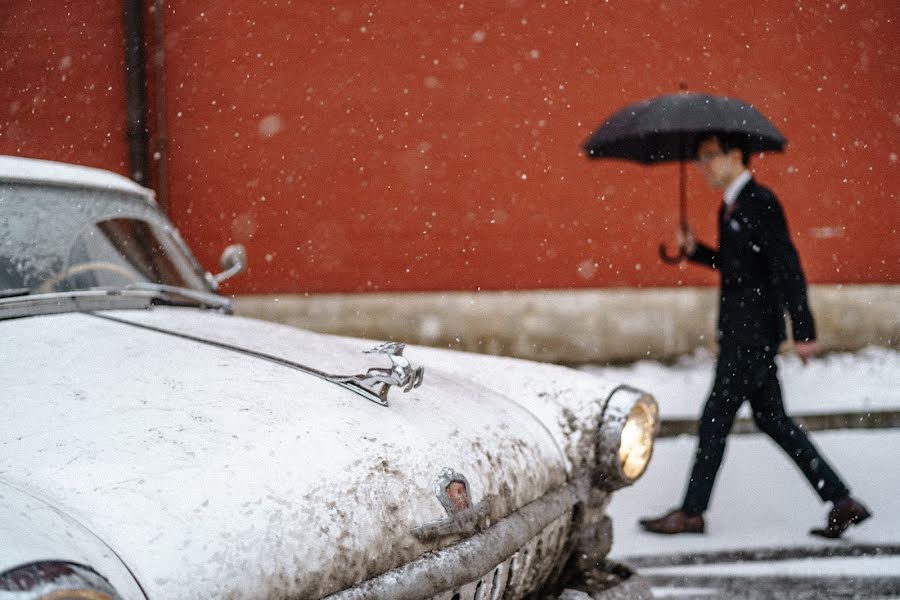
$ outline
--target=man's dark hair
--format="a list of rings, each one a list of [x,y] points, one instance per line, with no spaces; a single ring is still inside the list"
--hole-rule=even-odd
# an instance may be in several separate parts
[[[714,138],[718,141],[723,153],[727,153],[734,149],[740,149],[742,156],[742,163],[748,167],[752,153],[746,149],[747,136],[745,134],[722,132],[711,132],[697,137],[697,148],[695,148],[695,154],[701,143]]]

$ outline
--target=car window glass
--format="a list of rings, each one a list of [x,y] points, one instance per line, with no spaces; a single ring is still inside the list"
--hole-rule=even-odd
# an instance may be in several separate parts
[[[110,190],[71,188],[18,183],[0,185],[0,290],[30,289],[32,293],[82,290],[98,287],[123,287],[136,282],[146,282],[208,290],[201,271],[171,225],[142,197]]]

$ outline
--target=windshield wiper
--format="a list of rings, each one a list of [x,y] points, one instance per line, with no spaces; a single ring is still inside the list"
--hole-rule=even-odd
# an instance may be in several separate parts
[[[16,296],[0,297],[0,320],[23,317],[71,312],[83,312],[103,310],[144,309],[152,304],[156,296],[154,292],[134,290],[129,292],[101,289],[91,289],[65,292],[39,293],[41,294],[27,293]]]
[[[10,288],[6,289],[0,290],[0,298],[8,298],[22,296],[28,296],[31,292],[31,288]]]
[[[197,306],[223,309],[230,311],[232,307],[230,299],[213,293],[175,286],[146,282],[137,282],[120,289],[120,293],[126,294],[131,291],[153,292],[156,297],[154,303],[185,304],[185,302]]]
[[[189,306],[222,310],[228,313],[232,313],[232,304],[230,299],[208,292],[147,282],[131,284],[124,288],[94,288],[65,292],[33,293],[27,289],[12,289],[0,291],[0,320],[12,318],[69,312],[79,312],[132,309],[144,309],[155,304],[162,304],[176,306]]]

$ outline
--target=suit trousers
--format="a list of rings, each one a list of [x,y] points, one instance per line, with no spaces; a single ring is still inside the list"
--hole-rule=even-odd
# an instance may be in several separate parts
[[[847,487],[810,441],[805,433],[785,412],[775,361],[776,350],[766,347],[745,347],[723,344],[717,363],[714,383],[701,416],[698,432],[698,444],[691,475],[682,508],[687,514],[696,515],[704,513],[708,507],[716,475],[723,458],[727,437],[733,425],[738,410],[743,403],[749,401],[754,421],[758,428],[775,441],[796,464],[823,501],[832,501],[849,494]]]

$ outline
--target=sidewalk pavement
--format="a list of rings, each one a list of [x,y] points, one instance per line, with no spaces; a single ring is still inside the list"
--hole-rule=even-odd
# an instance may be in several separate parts
[[[829,505],[823,504],[789,458],[763,434],[732,437],[729,442],[706,518],[707,534],[666,536],[646,533],[638,526],[638,518],[659,515],[680,504],[695,448],[695,438],[685,435],[658,441],[648,470],[637,483],[614,494],[608,510],[615,526],[611,558],[631,566],[654,587],[655,597],[758,598],[900,598],[900,511],[896,502],[900,489],[900,430],[814,432],[810,438],[874,515],[861,525],[851,527],[840,540],[827,540],[809,535],[809,528],[823,526]],[[684,596],[685,590],[706,589],[706,593]],[[747,591],[738,596],[736,588]]]

